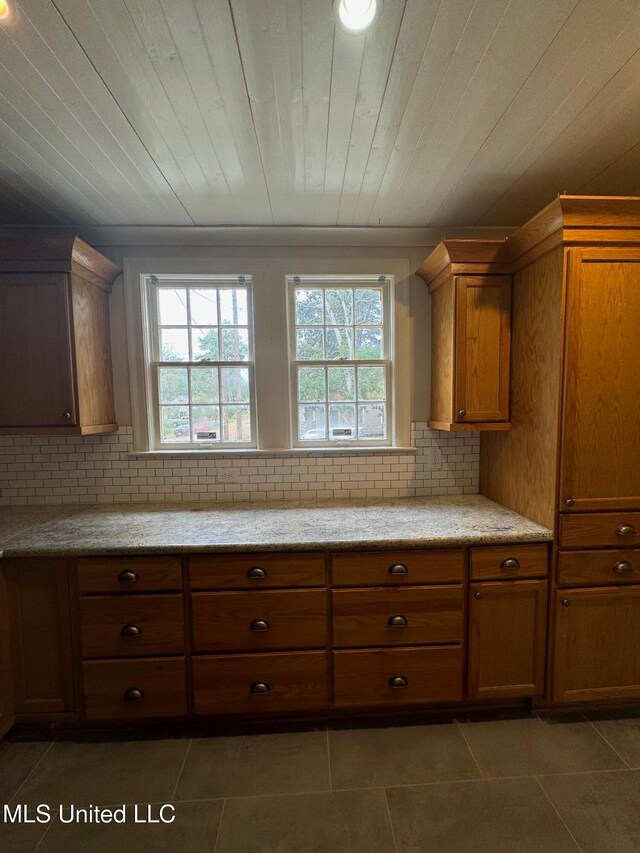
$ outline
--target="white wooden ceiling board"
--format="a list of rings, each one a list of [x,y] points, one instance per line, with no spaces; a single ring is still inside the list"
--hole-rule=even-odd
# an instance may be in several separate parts
[[[54,224],[46,212],[30,199],[18,191],[10,181],[4,179],[0,173],[0,225],[33,224]]]
[[[75,213],[73,205],[69,204],[67,199],[61,199],[59,204],[55,200],[58,195],[55,189],[21,158],[15,153],[0,142],[0,175],[24,196],[32,201],[35,206],[43,212],[45,221],[49,216],[53,221],[68,222],[73,219]]]
[[[337,224],[346,225],[353,224],[368,159],[385,93],[405,7],[405,0],[389,0],[383,6],[380,18],[372,30],[366,34],[364,52],[352,125]]]
[[[61,217],[46,199],[42,202],[42,195],[34,191],[32,186],[24,183],[16,173],[7,169],[3,156],[5,152],[4,146],[0,146],[0,210],[11,204],[16,206],[16,210],[20,210],[21,218],[25,216],[35,222],[60,223],[67,221],[66,217]]]
[[[596,175],[580,186],[579,192],[585,194],[640,195],[640,141]]]
[[[415,87],[425,83],[423,62],[434,36],[434,25],[441,6],[441,0],[407,0],[387,84],[371,146],[353,221],[361,224],[369,222],[370,214],[383,178],[396,137]]]
[[[518,171],[510,166],[536,136],[549,142],[564,129],[635,50],[635,39],[619,35],[625,30],[636,0],[615,0],[605,8],[599,0],[588,0],[576,8],[484,143],[477,156],[471,161],[451,193],[431,220],[434,225],[452,222],[463,210],[469,222],[477,222],[485,211],[499,198],[520,175],[525,166],[520,164]]]

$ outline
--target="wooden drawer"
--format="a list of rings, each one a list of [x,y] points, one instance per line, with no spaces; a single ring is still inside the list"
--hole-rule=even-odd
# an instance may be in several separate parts
[[[379,588],[333,591],[333,645],[348,647],[427,644],[434,643],[453,643],[462,642],[464,633],[463,622],[463,586],[454,586]]]
[[[115,657],[182,654],[184,649],[183,595],[158,595],[81,597],[80,602],[82,654],[84,658]]]
[[[515,578],[530,578],[545,577],[548,573],[548,546],[544,544],[514,545],[471,549],[471,580],[501,580]]]
[[[353,552],[332,555],[332,574],[333,586],[337,587],[407,585],[462,582],[464,575],[464,552],[460,550],[411,550],[401,551]]]
[[[326,575],[325,558],[322,553],[308,553],[300,552],[287,554],[268,554],[260,553],[250,554],[202,555],[191,557],[189,561],[189,571],[191,588],[195,590],[222,589],[250,589],[288,587],[318,587],[326,585]]]
[[[80,558],[77,562],[77,569],[79,590],[81,594],[125,592],[130,593],[157,591],[180,591],[182,587],[182,578],[181,559],[176,556],[137,556],[129,557]]]
[[[606,550],[597,551],[561,552],[558,558],[558,584],[565,586],[584,586],[633,583],[640,583],[640,550]]]
[[[325,709],[328,705],[328,677],[327,656],[325,652],[297,652],[295,653],[193,657],[193,668],[195,711],[199,714],[263,714],[273,712],[289,712]]]
[[[86,719],[134,718],[183,716],[187,714],[186,675],[185,658],[175,658],[90,661],[83,664],[85,712]]]
[[[200,592],[192,594],[192,603],[194,634],[194,648],[197,652],[220,651],[266,651],[280,649],[324,648],[328,641],[328,611],[326,590],[299,589],[283,591],[262,590],[257,592]]]
[[[340,651],[334,652],[334,704],[339,707],[406,705],[441,702],[458,701],[463,698],[463,653],[461,647],[441,646],[429,648],[416,648]],[[398,684],[405,686],[392,687],[393,679],[398,679]]]
[[[623,548],[640,546],[640,512],[628,512],[570,514],[560,515],[560,547],[567,548],[591,548],[612,547]]]

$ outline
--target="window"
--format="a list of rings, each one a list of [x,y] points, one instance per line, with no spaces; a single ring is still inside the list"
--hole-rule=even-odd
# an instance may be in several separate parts
[[[392,397],[391,344],[390,340],[392,291],[392,280],[384,276],[374,278],[363,276],[340,278],[309,276],[288,276],[291,382],[294,399],[293,432],[296,446],[389,445],[391,441],[390,401]]]
[[[144,280],[148,318],[148,386],[151,392],[149,417],[152,446],[157,449],[216,447],[256,447],[252,326],[251,278],[246,276],[234,278],[210,275],[184,277],[168,275],[145,275]]]

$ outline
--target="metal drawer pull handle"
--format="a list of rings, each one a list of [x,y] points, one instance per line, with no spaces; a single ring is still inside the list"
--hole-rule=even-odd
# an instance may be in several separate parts
[[[500,564],[502,569],[510,570],[519,569],[521,566],[520,562],[514,558],[506,558]]]
[[[408,686],[408,681],[406,677],[402,676],[392,676],[388,682],[389,686],[395,689],[399,689],[404,688]]]
[[[254,566],[249,569],[246,576],[250,579],[263,579],[267,577],[267,571],[263,568],[258,566]]]
[[[617,529],[616,533],[621,536],[636,536],[636,531],[634,527],[630,525],[626,524],[621,524]]]
[[[257,695],[263,695],[269,693],[271,689],[269,684],[261,681],[256,681],[251,685],[250,690],[251,693]]]
[[[563,607],[569,607],[571,603],[570,600],[565,598],[561,600],[561,603]]]
[[[617,573],[628,573],[633,572],[633,566],[627,561],[622,560],[616,563],[613,570]]]
[[[140,626],[133,624],[128,624],[123,626],[120,633],[122,637],[140,637],[142,633],[142,629]]]
[[[484,597],[483,596],[482,592],[478,591],[474,593],[474,597],[476,600],[480,600]]]
[[[134,702],[138,701],[142,701],[145,697],[145,692],[141,689],[131,687],[124,692],[124,697],[125,701]]]
[[[133,583],[138,581],[139,577],[137,573],[132,570],[128,569],[120,572],[118,576],[118,581],[122,583]]]
[[[389,566],[388,572],[393,575],[408,575],[408,570],[407,566],[401,563],[397,563]]]
[[[402,615],[397,615],[389,618],[388,623],[390,627],[395,628],[402,628],[408,626],[408,621],[406,617]]]
[[[257,619],[252,622],[250,626],[250,630],[256,632],[267,632],[270,628],[270,624],[265,620],[261,619]]]

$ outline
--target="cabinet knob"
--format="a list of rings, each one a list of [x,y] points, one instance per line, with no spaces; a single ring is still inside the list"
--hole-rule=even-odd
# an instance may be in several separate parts
[[[396,615],[389,618],[388,623],[390,627],[395,628],[402,628],[408,626],[408,621],[406,617],[402,615]]]
[[[388,572],[392,575],[408,575],[408,568],[405,564],[397,563],[390,566]]]
[[[563,607],[569,607],[571,603],[570,600],[565,598],[561,600],[561,603]]]
[[[617,528],[616,533],[621,536],[635,536],[636,532],[635,528],[631,525],[627,524],[622,524]]]
[[[520,562],[514,558],[505,558],[501,563],[501,568],[508,570],[512,570],[519,569],[521,566]]]
[[[620,574],[633,572],[633,566],[629,562],[625,560],[621,560],[615,564],[614,569],[615,572]]]
[[[65,411],[63,414],[64,420],[69,421],[72,419],[72,415],[71,411]]]
[[[267,632],[270,628],[270,624],[265,620],[261,619],[257,619],[252,622],[250,626],[250,630],[256,632]]]
[[[479,591],[478,591],[474,593],[474,598],[477,600],[481,600],[483,597],[483,593]]]
[[[458,413],[458,415],[460,418],[464,418],[465,417],[467,413],[465,409],[460,409]]]
[[[135,571],[131,570],[122,570],[118,576],[118,581],[122,583],[133,583],[139,581],[139,576]]]
[[[247,572],[247,577],[254,580],[263,579],[267,577],[267,572],[263,567],[255,566],[250,568]]]
[[[140,626],[133,624],[128,624],[123,626],[120,633],[122,637],[137,637],[141,636],[142,632],[142,628]]]
[[[389,686],[395,689],[400,689],[404,688],[408,686],[408,681],[406,677],[402,676],[392,676],[388,682]]]
[[[132,702],[142,701],[145,697],[145,692],[141,689],[132,687],[128,689],[124,692],[124,697],[125,701]]]
[[[252,684],[250,688],[250,692],[255,695],[263,695],[269,693],[271,689],[269,684],[265,682],[257,681]]]
[[[569,507],[573,507],[575,503],[574,499],[570,498],[569,498],[565,500],[565,505]]]

